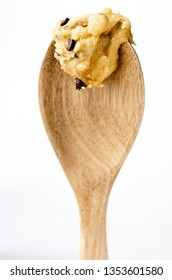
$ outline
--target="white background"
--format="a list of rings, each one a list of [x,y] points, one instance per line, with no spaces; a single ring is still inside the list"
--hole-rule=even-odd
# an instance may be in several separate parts
[[[114,184],[109,201],[107,224],[109,259],[172,259],[172,108],[172,78],[171,1],[106,0],[68,1],[51,0],[47,1],[36,0],[32,1],[12,0],[0,0],[0,7],[0,259],[77,259],[79,249],[79,217],[77,205],[73,192],[53,151],[44,129],[40,114],[38,102],[38,76],[43,57],[52,38],[51,32],[58,20],[87,13],[96,13],[107,7],[111,7],[114,12],[120,12],[131,20],[134,39],[137,44],[136,50],[141,62],[145,79],[146,99],[144,118],[138,137]]]

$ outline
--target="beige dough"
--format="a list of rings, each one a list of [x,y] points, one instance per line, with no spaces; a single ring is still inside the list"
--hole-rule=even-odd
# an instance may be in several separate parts
[[[69,74],[83,82],[78,89],[85,86],[92,87],[99,87],[103,86],[103,81],[117,68],[118,52],[120,45],[126,41],[133,42],[131,31],[131,23],[127,18],[119,14],[114,14],[111,9],[105,9],[102,13],[82,16],[70,19],[68,18],[62,21],[58,22],[56,27],[53,31],[53,38],[55,42],[55,56],[59,61],[63,70]]]

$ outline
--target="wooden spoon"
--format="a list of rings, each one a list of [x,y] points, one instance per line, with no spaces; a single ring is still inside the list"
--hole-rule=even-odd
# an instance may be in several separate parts
[[[59,63],[54,57],[54,42],[52,42],[48,49],[42,64],[39,81],[39,95],[40,107],[45,128],[55,152],[75,193],[80,212],[80,259],[90,259],[94,260],[107,259],[106,230],[106,211],[109,194],[113,183],[137,135],[142,119],[144,107],[144,86],[143,77],[140,64],[137,55],[129,43],[122,44],[119,53],[119,64],[117,70],[104,82],[104,88],[94,88],[76,92],[75,87],[74,78],[65,73],[60,67]]]

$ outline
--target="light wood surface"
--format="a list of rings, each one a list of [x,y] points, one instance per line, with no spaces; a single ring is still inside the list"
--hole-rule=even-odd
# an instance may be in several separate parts
[[[119,65],[117,70],[106,81],[103,89],[89,89],[77,92],[75,88],[74,78],[65,73],[61,69],[59,63],[54,57],[54,43],[52,42],[46,53],[41,69],[39,81],[39,99],[41,112],[46,131],[56,154],[73,189],[78,203],[80,214],[80,259],[108,259],[106,236],[106,213],[109,194],[113,183],[134,141],[139,129],[142,119],[144,107],[144,85],[142,72],[138,58],[134,50],[128,43],[124,43],[120,49]]]

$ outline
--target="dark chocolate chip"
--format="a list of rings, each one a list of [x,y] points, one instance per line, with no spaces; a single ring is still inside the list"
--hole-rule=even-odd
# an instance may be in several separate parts
[[[62,26],[66,25],[67,23],[70,19],[68,18],[64,18],[66,19],[62,20],[61,25]]]
[[[66,48],[68,51],[72,51],[74,49],[76,42],[76,41],[70,38],[70,39],[67,40],[66,44]]]
[[[84,87],[85,89],[86,86],[84,82],[77,78],[75,78],[76,90],[78,91],[82,88]]]

